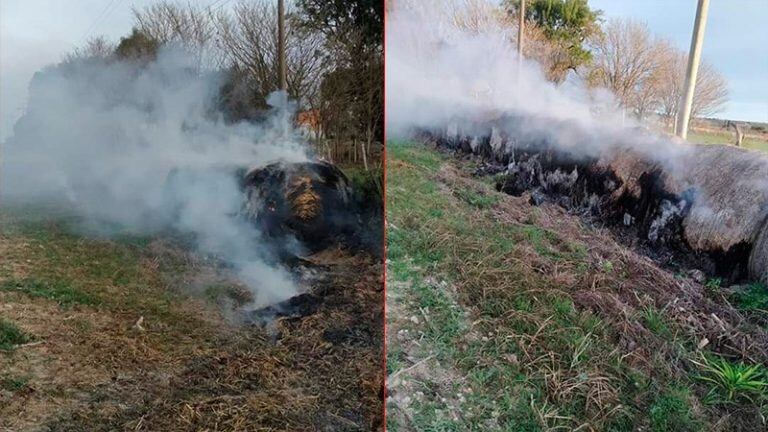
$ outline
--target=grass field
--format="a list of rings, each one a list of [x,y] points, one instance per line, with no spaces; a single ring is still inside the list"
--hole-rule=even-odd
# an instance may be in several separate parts
[[[472,162],[460,162],[419,145],[389,141],[387,171],[388,276],[388,428],[392,431],[636,431],[763,430],[766,412],[765,372],[766,354],[759,345],[767,340],[765,328],[748,319],[748,312],[731,309],[722,290],[705,287],[656,267],[653,263],[616,243],[606,232],[583,227],[578,219],[553,206],[531,207],[526,200],[497,193],[486,180],[471,177]],[[720,380],[723,365],[742,372],[753,365],[755,384],[731,393],[733,380]],[[733,348],[739,338],[758,343],[739,355]],[[717,313],[727,332],[708,322],[709,313]]]
[[[733,144],[734,140],[733,134],[726,131],[717,131],[694,129],[689,132],[687,139],[689,142],[703,144],[722,144],[729,145]],[[764,151],[768,152],[768,139],[761,139],[756,136],[745,136],[742,146],[745,148]]]
[[[382,349],[381,268],[372,257],[354,256],[335,248],[310,258],[320,265],[325,296],[316,313],[300,319],[279,320],[266,327],[241,325],[230,319],[243,289],[221,275],[222,268],[212,260],[194,254],[180,241],[171,237],[141,237],[126,235],[110,239],[82,236],[73,226],[76,221],[49,208],[0,209],[0,431],[130,431],[363,430],[381,424]]]

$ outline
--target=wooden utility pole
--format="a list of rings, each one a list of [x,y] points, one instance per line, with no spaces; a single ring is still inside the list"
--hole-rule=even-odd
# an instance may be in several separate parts
[[[518,60],[522,63],[523,53],[524,26],[525,16],[525,0],[521,0],[519,9],[518,32],[517,51],[518,49]]]
[[[278,52],[279,74],[279,89],[283,91],[287,91],[286,67],[285,50],[285,13],[284,0],[278,0]]]
[[[695,87],[703,42],[704,33],[706,24],[709,0],[698,0],[698,4],[696,14],[693,33],[688,61],[684,93],[680,106],[681,106],[678,116],[676,128],[676,135],[683,139],[686,139],[690,118]]]

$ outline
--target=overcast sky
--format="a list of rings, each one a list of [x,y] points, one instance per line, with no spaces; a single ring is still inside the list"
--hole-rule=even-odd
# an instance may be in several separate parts
[[[130,33],[133,18],[132,7],[141,8],[158,0],[0,0],[0,143],[10,134],[13,124],[25,107],[27,86],[33,74],[44,66],[61,60],[64,55],[91,37],[103,35],[112,41],[118,41],[120,37]],[[231,0],[197,0],[202,6],[227,7],[235,2]]]
[[[129,33],[132,23],[132,7],[142,7],[158,0],[1,0],[0,5],[0,142],[9,135],[13,124],[24,108],[27,85],[33,73],[47,64],[57,62],[67,53],[90,37],[103,35],[114,41]],[[768,0],[711,0],[710,10],[704,45],[704,57],[726,76],[729,83],[730,101],[719,117],[735,119],[768,122]],[[645,21],[655,34],[666,37],[682,49],[688,50],[697,0],[589,0],[592,7],[603,10],[605,17],[630,17]],[[201,4],[225,7],[233,0],[198,0]]]

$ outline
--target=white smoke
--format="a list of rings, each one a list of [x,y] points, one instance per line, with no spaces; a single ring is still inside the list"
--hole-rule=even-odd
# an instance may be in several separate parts
[[[465,19],[473,14],[500,13],[497,6],[489,2],[490,7],[480,8],[477,1],[452,0],[448,2],[402,0],[394,3],[387,16],[386,49],[386,101],[388,137],[406,136],[415,128],[444,130],[457,123],[466,129],[473,123],[488,122],[506,115],[515,120],[505,125],[508,132],[517,140],[532,142],[542,141],[578,155],[599,156],[608,148],[626,146],[664,163],[670,162],[687,150],[687,146],[673,145],[671,139],[643,132],[641,126],[622,113],[608,91],[587,89],[575,77],[558,86],[545,79],[539,64],[529,59],[519,60],[516,49],[516,28],[489,17]],[[457,25],[472,20],[483,23],[477,26]]]
[[[253,289],[257,306],[282,300],[296,294],[297,288],[286,270],[268,262],[263,240],[252,224],[237,217],[243,198],[235,174],[237,169],[264,165],[275,160],[295,162],[308,160],[306,148],[290,135],[284,135],[283,115],[278,113],[261,125],[243,122],[228,125],[217,108],[217,98],[221,81],[217,74],[197,72],[193,58],[178,50],[162,49],[156,61],[142,66],[129,62],[99,59],[71,62],[46,68],[35,75],[30,84],[28,108],[3,146],[0,197],[5,202],[65,202],[93,225],[109,232],[108,227],[142,233],[171,229],[193,234],[202,253],[218,255],[233,266],[243,281]]]

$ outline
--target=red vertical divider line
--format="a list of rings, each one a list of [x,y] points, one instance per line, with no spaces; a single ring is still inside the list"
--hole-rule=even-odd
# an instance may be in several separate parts
[[[387,404],[388,396],[387,381],[388,377],[387,372],[387,306],[386,302],[387,296],[387,204],[387,134],[386,83],[386,46],[387,16],[388,0],[382,0],[383,6],[383,33],[382,50],[383,60],[382,64],[383,68],[382,73],[384,75],[383,86],[383,95],[382,99],[383,103],[383,156],[382,160],[383,174],[383,215],[382,219],[383,223],[383,233],[382,237],[383,245],[383,269],[382,273],[383,293],[383,357],[382,361],[383,365],[383,431],[386,432],[387,428]]]

